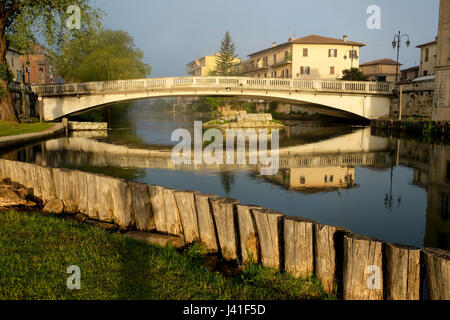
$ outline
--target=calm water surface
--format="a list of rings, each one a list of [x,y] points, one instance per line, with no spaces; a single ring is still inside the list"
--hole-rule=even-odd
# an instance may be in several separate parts
[[[75,134],[69,138],[54,139],[25,148],[1,153],[2,158],[38,163],[54,167],[64,167],[105,174],[130,180],[180,189],[196,190],[239,199],[241,203],[256,204],[292,215],[310,218],[320,223],[342,226],[354,232],[397,243],[416,246],[428,246],[449,249],[450,243],[449,195],[450,191],[450,148],[445,146],[371,136],[369,128],[334,125],[321,126],[309,123],[290,123],[280,139],[280,170],[276,176],[260,176],[258,166],[175,166],[170,159],[171,146],[177,143],[171,141],[172,131],[177,128],[193,129],[193,120],[203,120],[189,115],[158,113],[142,108],[131,108],[127,116],[113,121],[111,131],[107,133]],[[167,156],[162,155],[157,150],[166,150]]]

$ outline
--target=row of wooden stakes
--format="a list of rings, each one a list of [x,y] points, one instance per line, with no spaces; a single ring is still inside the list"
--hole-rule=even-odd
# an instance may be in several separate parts
[[[308,219],[290,216],[257,206],[244,205],[232,199],[190,191],[180,191],[164,187],[133,182],[80,171],[50,168],[32,164],[4,160],[0,160],[0,178],[9,179],[33,190],[35,196],[44,202],[54,199],[62,200],[68,213],[80,212],[100,221],[116,223],[124,229],[168,234],[178,236],[183,239],[186,245],[199,241],[203,244],[209,253],[218,253],[226,260],[238,260],[244,263],[259,263],[264,266],[288,272],[297,277],[308,278],[314,276],[321,281],[326,292],[336,294],[346,300],[422,300],[423,285],[426,278],[428,297],[435,300],[450,300],[450,251],[431,248],[424,249],[398,245],[355,234],[344,228],[320,224]]]

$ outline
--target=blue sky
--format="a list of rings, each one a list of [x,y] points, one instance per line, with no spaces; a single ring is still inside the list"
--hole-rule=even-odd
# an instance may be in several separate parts
[[[104,23],[107,28],[125,30],[135,39],[135,45],[145,52],[145,61],[153,67],[152,77],[186,75],[186,64],[198,57],[215,53],[226,30],[230,31],[240,56],[244,58],[251,53],[267,47],[274,41],[278,43],[286,42],[291,35],[298,37],[314,34],[339,38],[346,34],[350,40],[362,42],[367,45],[361,51],[361,62],[382,58],[397,58],[391,44],[395,33],[399,31],[409,34],[412,44],[410,48],[402,47],[400,61],[406,68],[419,64],[419,50],[417,45],[434,40],[437,33],[439,0],[315,0],[311,1],[295,0],[171,0],[95,0],[95,4],[104,10],[107,15],[104,19]],[[366,12],[369,5],[378,5],[381,10],[381,30],[369,30],[365,24],[369,16]]]

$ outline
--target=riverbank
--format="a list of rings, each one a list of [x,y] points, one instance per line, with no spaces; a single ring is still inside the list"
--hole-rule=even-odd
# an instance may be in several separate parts
[[[328,299],[334,296],[325,295],[316,280],[300,280],[273,270],[253,265],[242,269],[238,275],[227,277],[217,272],[209,272],[200,246],[195,245],[182,252],[172,248],[165,248],[141,242],[85,224],[35,212],[21,212],[9,210],[0,212],[0,254],[2,262],[0,266],[0,299],[83,299],[87,300],[138,299],[214,300],[229,299],[237,300],[306,299]],[[68,290],[66,284],[67,279],[70,275],[65,272],[70,265],[79,265],[81,273],[81,290]]]
[[[21,124],[10,122],[0,121],[0,137],[10,136],[17,135],[33,133],[41,132],[50,128],[55,125],[52,123],[19,123]]]
[[[0,148],[4,149],[32,142],[46,139],[57,136],[64,133],[65,129],[64,125],[61,123],[56,124],[47,124],[50,125],[48,128],[38,132],[20,134],[8,135],[0,137]],[[37,131],[38,126],[33,128]],[[31,130],[30,128],[27,130]]]
[[[386,119],[372,120],[370,124],[373,132],[377,135],[388,136],[397,135],[403,133],[421,140],[432,140],[438,143],[443,143],[447,144],[449,135],[449,122],[445,121],[433,121],[425,119],[418,119],[408,118],[403,120],[398,120]]]

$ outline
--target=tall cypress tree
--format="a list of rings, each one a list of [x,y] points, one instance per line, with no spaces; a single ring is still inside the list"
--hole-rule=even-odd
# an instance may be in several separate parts
[[[216,61],[216,66],[215,75],[224,76],[230,76],[235,75],[235,71],[233,67],[236,63],[235,61],[237,57],[235,52],[236,50],[235,45],[231,37],[229,32],[227,31],[221,43],[220,49],[217,56]]]

